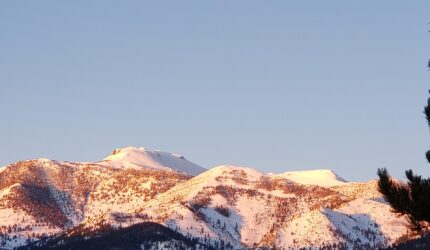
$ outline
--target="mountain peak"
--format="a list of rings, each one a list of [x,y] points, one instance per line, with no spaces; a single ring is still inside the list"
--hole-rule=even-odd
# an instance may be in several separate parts
[[[143,167],[145,168],[149,168],[167,170],[172,170],[180,172],[187,173],[192,175],[196,175],[206,170],[205,169],[187,160],[183,156],[176,154],[165,152],[158,150],[151,150],[146,148],[140,147],[133,147],[129,146],[129,147],[120,148],[116,149],[107,157],[102,161],[113,167],[120,168],[131,168],[138,169]]]
[[[314,169],[316,170],[293,171],[283,173],[274,175],[275,177],[284,178],[300,184],[309,185],[315,185],[319,186],[328,187],[339,185],[342,185],[348,183],[347,181],[337,175],[334,171],[327,169]]]
[[[139,147],[127,146],[129,147],[119,148],[118,148],[112,151],[112,153],[103,160],[106,161],[110,161],[123,160],[132,157],[133,155],[140,154],[146,154],[150,152],[153,153],[157,152],[156,151],[147,149],[143,147]]]

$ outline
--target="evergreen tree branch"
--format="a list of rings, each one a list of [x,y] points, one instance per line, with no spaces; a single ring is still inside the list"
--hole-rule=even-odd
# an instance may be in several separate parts
[[[377,173],[379,177],[378,186],[378,191],[382,194],[384,198],[391,206],[394,212],[402,215],[411,213],[410,204],[409,191],[407,186],[403,184],[392,179],[388,172],[385,168],[381,168],[383,169],[378,169]]]

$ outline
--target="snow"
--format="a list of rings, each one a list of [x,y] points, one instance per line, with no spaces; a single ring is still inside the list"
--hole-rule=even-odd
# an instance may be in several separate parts
[[[183,156],[176,154],[169,153],[157,150],[152,150],[146,149],[142,147],[127,147],[114,150],[113,153],[104,159],[103,162],[113,167],[118,168],[131,168],[138,169],[143,167],[148,168],[158,169],[165,170],[172,170],[193,175],[197,175],[205,171],[206,169],[185,159]]]
[[[22,228],[31,227],[31,233],[40,234],[45,233],[43,234],[50,235],[60,232],[60,228],[53,228],[49,226],[45,225],[41,223],[36,223],[36,219],[29,215],[25,212],[19,209],[3,208],[0,211],[0,227],[7,227],[17,225]],[[17,247],[21,246],[25,244],[26,240],[30,238],[27,230],[21,231],[12,231],[9,235],[11,240],[6,240],[4,248],[9,249],[13,249]],[[14,239],[15,235],[17,237]]]
[[[47,159],[37,159],[38,166],[37,173],[48,186],[50,194],[58,203],[63,214],[73,221],[72,225],[82,225],[88,228],[96,228],[100,221],[104,221],[114,226],[127,226],[148,220],[165,225],[185,235],[228,242],[236,248],[259,246],[268,246],[273,243],[276,247],[285,249],[318,246],[329,243],[344,243],[351,247],[352,242],[360,239],[363,243],[376,244],[391,243],[402,236],[407,229],[407,221],[392,214],[387,203],[382,202],[375,182],[361,183],[347,182],[330,170],[319,169],[315,170],[287,172],[282,174],[265,174],[250,168],[232,165],[222,165],[206,170],[178,155],[144,148],[127,147],[116,150],[101,162],[93,163],[76,163],[51,161]],[[9,242],[8,247],[19,246],[26,238],[27,232],[45,232],[49,233],[62,232],[63,229],[34,226],[36,219],[21,210],[0,209],[0,226],[7,225],[18,221],[20,225],[32,225],[33,229],[21,233],[17,242]],[[75,179],[81,176],[96,183],[86,201],[78,195],[71,200],[61,192],[79,188]],[[140,170],[148,168],[189,173],[196,176],[174,177],[179,175],[173,172],[143,171],[149,173],[137,181],[132,182],[136,171],[129,171],[128,168]],[[152,186],[156,189],[172,177],[173,185],[155,195],[148,195]],[[0,190],[0,199],[13,192],[21,184],[17,183]],[[119,215],[124,215],[125,221],[119,221],[114,218]],[[328,200],[340,200],[339,204],[334,204]],[[62,187],[59,193],[54,187]],[[317,185],[325,188],[318,188],[310,185]],[[207,198],[207,202],[198,202]]]
[[[120,212],[131,210],[136,206],[145,202],[145,197],[135,195],[131,189],[127,189],[116,193],[108,192],[108,198],[100,200],[89,199],[86,212],[88,219],[92,217],[97,214],[102,214],[110,212]],[[110,186],[114,182],[110,179],[103,179],[94,191],[92,196],[97,197],[102,194],[102,191],[110,190]],[[150,189],[152,182],[156,183],[151,177],[145,182],[140,183],[140,188]],[[122,197],[130,197],[130,200],[126,203],[121,203]]]
[[[199,195],[205,195],[204,190],[211,190],[218,186],[229,186],[244,190],[253,190],[258,182],[263,176],[270,179],[283,178],[305,185],[317,185],[326,187],[333,190],[350,187],[351,190],[344,190],[349,197],[354,197],[362,195],[362,189],[372,189],[367,191],[371,193],[376,188],[371,182],[362,184],[346,182],[330,170],[320,170],[293,172],[278,175],[261,173],[250,168],[231,165],[222,165],[213,168],[183,183],[160,195],[143,206],[143,211],[153,215],[165,214],[168,219],[159,218],[172,228],[178,227],[183,234],[190,234],[196,237],[202,237],[207,234],[211,238],[222,239],[231,243],[236,246],[252,246],[271,239],[268,235],[274,225],[279,223],[279,214],[274,214],[276,206],[275,200],[288,197],[301,199],[294,194],[285,194],[280,190],[258,190],[264,196],[258,195],[254,196],[244,195],[237,196],[234,203],[227,202],[226,198],[216,193],[210,196],[210,204],[206,207],[200,208],[199,212],[204,215],[204,220],[198,220],[188,208]],[[322,245],[337,242],[344,242],[348,247],[352,247],[353,241],[362,240],[362,243],[385,245],[402,236],[407,227],[406,222],[390,213],[388,205],[371,199],[365,198],[353,199],[337,209],[324,208],[311,210],[306,200],[301,201],[296,208],[292,207],[293,217],[289,219],[279,229],[273,239],[277,247],[294,248],[306,247],[317,248]],[[217,212],[215,208],[220,206],[227,207],[231,213],[228,218]],[[269,193],[275,199],[268,198]]]
[[[12,189],[18,187],[22,186],[21,185],[20,183],[16,183],[8,187],[1,190],[0,191],[0,199],[5,196],[9,194],[10,192],[11,194]]]
[[[53,160],[51,160],[47,158],[36,158],[38,159],[34,159],[37,160],[38,162],[45,163],[49,163]]]
[[[230,177],[234,176],[244,178],[248,181],[254,182],[259,180],[264,174],[257,171],[251,168],[241,166],[233,165],[220,165],[215,167],[214,167],[203,173],[198,177],[207,179],[207,184],[211,183],[212,184],[218,183],[218,181],[213,182],[215,177],[222,177],[223,181],[222,181],[224,185],[230,184],[231,185],[239,186],[242,184],[232,181]]]
[[[283,228],[279,231],[278,238],[276,244],[279,247],[287,248],[288,247],[292,247],[297,248],[307,246],[318,246],[323,244],[327,242],[334,242],[336,241],[335,237],[330,229],[331,228],[330,221],[318,210],[314,210],[309,212],[304,213],[296,217],[289,223]],[[324,234],[319,233],[324,231]]]
[[[241,175],[246,174],[246,181],[257,181],[263,174],[253,169],[249,168],[231,165],[221,165],[210,169],[192,178],[186,182],[177,185],[173,188],[166,192],[159,195],[159,197],[155,200],[149,201],[148,205],[149,204],[161,202],[168,202],[172,199],[177,199],[174,197],[180,197],[185,200],[192,199],[200,191],[206,187],[214,187],[220,185],[220,184],[246,188],[248,185],[235,182],[231,177]]]
[[[329,187],[346,184],[348,182],[341,178],[331,170],[321,169],[313,170],[297,171],[287,172],[280,174],[271,174],[275,177],[280,178],[284,178],[299,184],[308,185],[315,185],[325,187]]]
[[[335,210],[335,211],[343,214],[347,217],[353,218],[355,223],[361,222],[362,223],[367,223],[363,225],[359,225],[360,228],[365,229],[372,229],[372,225],[377,225],[378,231],[382,232],[384,236],[388,239],[389,243],[394,243],[395,239],[399,238],[404,235],[407,230],[409,224],[405,216],[397,216],[391,213],[390,212],[391,208],[388,204],[379,202],[377,201],[360,198],[355,200],[346,204]],[[351,226],[349,231],[353,231]],[[364,237],[360,237],[361,239]]]
[[[266,200],[257,198],[244,197],[240,197],[236,203],[235,208],[236,208],[236,212],[242,220],[239,224],[240,230],[241,240],[245,245],[249,246],[253,246],[253,244],[262,240],[263,236],[269,232],[273,222],[272,218],[267,216],[274,212],[270,211],[271,207],[267,206]]]
[[[292,247],[297,248],[307,246],[312,248],[337,241],[346,243],[349,249],[353,249],[354,242],[360,242],[360,244],[368,244],[371,246],[383,246],[394,243],[396,239],[404,236],[408,228],[408,224],[405,217],[398,217],[390,212],[390,205],[367,199],[359,198],[344,204],[340,207],[336,209],[323,208],[319,210],[314,210],[306,212],[294,217],[286,226],[279,231],[276,245],[282,247]]]

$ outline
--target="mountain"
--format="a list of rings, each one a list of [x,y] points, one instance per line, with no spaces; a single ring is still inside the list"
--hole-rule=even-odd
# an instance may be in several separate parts
[[[333,247],[340,249],[371,249],[390,246],[400,240],[408,238],[406,217],[398,217],[390,212],[390,207],[377,191],[376,181],[361,183],[348,182],[329,170],[294,171],[281,174],[265,174],[250,168],[228,165],[219,166],[206,170],[178,155],[141,148],[115,149],[112,154],[100,162],[88,163],[77,163],[38,159],[18,162],[8,166],[0,172],[0,248],[9,249],[20,246],[24,249],[59,249],[78,248],[104,245],[97,240],[112,240],[112,246],[124,241],[128,242],[127,249],[156,249],[232,249],[255,248],[297,249],[307,247],[318,249]]]
[[[320,169],[316,169],[318,170],[298,171],[286,172],[282,174],[274,175],[279,178],[284,178],[300,184],[309,185],[316,185],[325,187],[329,187],[333,186],[346,184],[347,182],[343,179],[338,176],[332,170]]]
[[[156,150],[155,151],[146,149],[141,147],[140,148],[132,147],[127,147],[114,150],[111,155],[105,158],[100,164],[106,164],[113,167],[118,168],[131,168],[133,169],[148,168],[164,170],[172,170],[192,175],[196,175],[207,170],[185,159],[185,157],[177,154],[174,154]]]

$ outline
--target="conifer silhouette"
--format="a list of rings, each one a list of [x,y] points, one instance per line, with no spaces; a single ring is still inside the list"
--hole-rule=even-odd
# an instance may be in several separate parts
[[[412,170],[406,170],[406,176],[408,181],[405,183],[392,179],[385,167],[381,169],[378,169],[377,173],[379,177],[378,184],[378,190],[389,204],[394,212],[402,215],[406,215],[411,223],[411,228],[415,230],[421,230],[424,224],[430,223],[430,178],[423,178],[419,175],[415,175]],[[430,96],[424,109],[428,125],[430,128]],[[430,149],[426,154],[427,161],[430,163]]]

